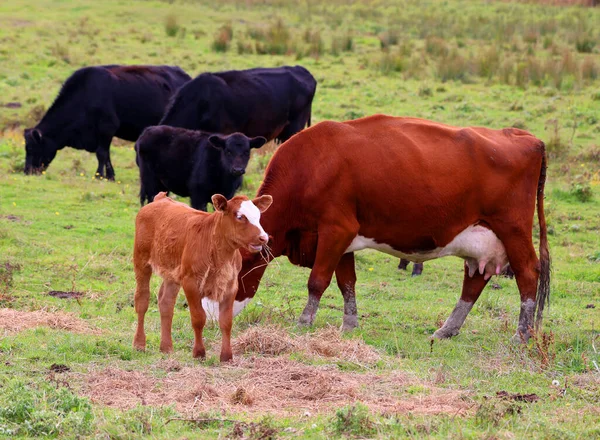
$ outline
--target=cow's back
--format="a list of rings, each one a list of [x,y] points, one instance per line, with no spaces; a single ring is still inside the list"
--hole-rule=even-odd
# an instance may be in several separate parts
[[[280,147],[269,164],[259,194],[272,194],[274,199],[269,218],[279,211],[288,218],[287,227],[316,230],[321,221],[336,222],[354,218],[361,226],[360,235],[371,237],[377,236],[380,242],[395,244],[398,249],[415,249],[432,248],[448,242],[467,226],[511,210],[515,202],[515,194],[535,194],[542,157],[541,142],[527,132],[515,129],[493,130],[482,128],[459,128],[412,118],[399,118],[378,115],[347,122],[323,122],[301,132]],[[533,217],[535,198],[523,201]]]

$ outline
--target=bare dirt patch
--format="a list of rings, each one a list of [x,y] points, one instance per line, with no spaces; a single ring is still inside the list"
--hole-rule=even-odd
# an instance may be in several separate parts
[[[99,331],[90,327],[86,322],[70,314],[59,312],[49,312],[45,310],[41,310],[28,312],[5,308],[0,308],[0,329],[5,333],[14,333],[22,331],[29,328],[44,326],[52,328],[65,330],[77,333],[83,333],[98,334]]]
[[[274,327],[262,327],[260,332],[251,329],[243,333],[234,343],[236,350],[252,354],[235,357],[233,362],[218,367],[184,366],[172,359],[159,361],[154,367],[156,375],[146,371],[127,371],[116,368],[110,368],[92,370],[83,375],[71,373],[73,380],[79,383],[81,391],[94,402],[123,409],[130,409],[140,404],[155,406],[175,405],[177,410],[188,417],[207,411],[219,411],[227,413],[265,413],[298,416],[308,413],[329,412],[339,407],[361,402],[379,413],[392,414],[401,413],[466,415],[472,406],[466,392],[441,388],[400,371],[378,371],[369,368],[366,372],[343,371],[338,365],[339,361],[368,363],[381,360],[381,355],[361,341],[342,339],[337,331],[329,329],[310,335],[290,337],[281,329]],[[286,353],[298,355],[325,358],[336,362],[323,365],[311,365],[291,359]],[[412,395],[407,389],[416,386],[421,392]],[[262,339],[252,341],[252,335]]]
[[[85,294],[83,292],[73,291],[53,291],[55,290],[47,292],[49,296],[51,296],[62,299],[67,299],[74,298],[76,299],[81,297]]]

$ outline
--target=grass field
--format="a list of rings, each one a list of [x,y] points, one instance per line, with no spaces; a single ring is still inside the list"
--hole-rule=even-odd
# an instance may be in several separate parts
[[[327,1],[255,0],[210,2],[20,0],[0,3],[0,348],[0,436],[82,438],[419,438],[600,438],[600,27],[600,9],[470,0],[424,1],[409,0]],[[177,64],[193,76],[204,71],[290,64],[304,64],[318,80],[312,121],[341,120],[377,113],[422,117],[456,125],[515,126],[529,130],[545,141],[551,158],[545,199],[553,267],[551,302],[542,331],[525,347],[508,342],[516,328],[520,302],[515,280],[495,278],[470,314],[459,337],[430,344],[429,336],[444,322],[460,294],[463,262],[450,258],[427,263],[421,278],[397,271],[394,257],[368,251],[357,254],[359,329],[341,336],[342,299],[335,285],[326,291],[313,328],[297,328],[296,321],[306,301],[308,272],[279,258],[267,271],[256,298],[234,322],[234,362],[219,366],[220,335],[216,324],[207,329],[208,358],[204,363],[191,359],[192,333],[184,296],[180,295],[174,321],[174,355],[159,354],[159,316],[155,302],[148,314],[148,351],[142,354],[130,348],[134,330],[132,250],[135,215],[138,209],[138,173],[131,143],[113,141],[114,183],[94,179],[96,157],[66,147],[42,176],[23,176],[24,155],[22,129],[35,124],[52,102],[63,80],[78,67],[104,63]],[[274,146],[253,156],[242,192],[254,194]],[[51,291],[80,291],[79,298],[61,299],[47,295]]]

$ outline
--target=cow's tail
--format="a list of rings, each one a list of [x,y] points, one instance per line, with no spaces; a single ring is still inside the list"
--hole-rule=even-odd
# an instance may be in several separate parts
[[[308,113],[307,125],[307,129],[309,127],[311,127],[311,118],[312,110],[310,109]]]
[[[551,261],[548,244],[547,228],[544,211],[544,190],[546,178],[547,162],[546,158],[545,145],[541,142],[542,160],[537,191],[537,209],[539,226],[540,242],[539,248],[540,260],[540,272],[536,304],[537,313],[535,323],[536,330],[540,328],[542,321],[544,308],[550,301],[550,283]]]

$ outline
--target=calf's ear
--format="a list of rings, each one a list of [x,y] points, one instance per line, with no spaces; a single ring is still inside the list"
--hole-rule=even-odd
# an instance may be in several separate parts
[[[251,149],[255,148],[259,148],[263,146],[267,141],[265,137],[260,136],[258,137],[250,138],[249,143]]]
[[[224,149],[225,147],[226,138],[223,137],[219,135],[211,135],[208,140],[210,144],[214,147],[218,149]]]
[[[273,200],[272,196],[268,195],[263,195],[263,196],[255,198],[252,202],[260,211],[261,213],[266,211],[270,206],[271,205]]]
[[[223,196],[224,195],[219,194],[214,194],[211,199],[213,206],[215,209],[215,211],[224,211],[227,207],[228,200]]]

